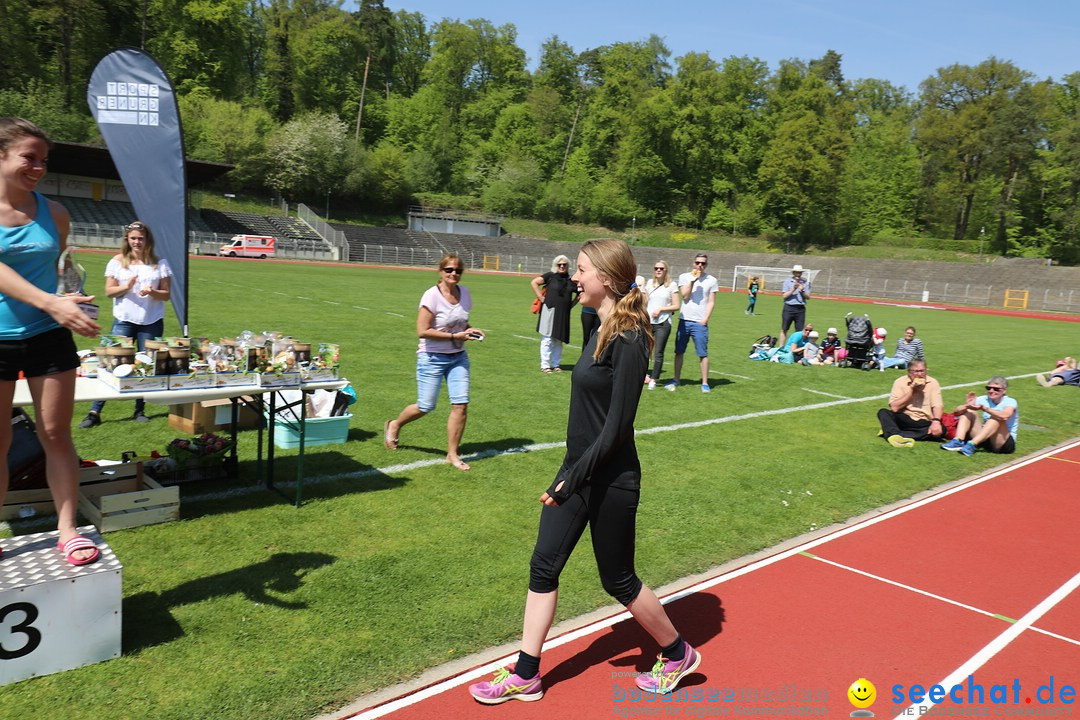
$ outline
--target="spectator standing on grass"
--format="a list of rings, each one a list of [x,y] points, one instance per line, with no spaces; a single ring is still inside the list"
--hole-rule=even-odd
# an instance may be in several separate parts
[[[804,269],[799,263],[792,267],[792,277],[785,279],[782,288],[783,306],[781,324],[780,344],[785,343],[788,328],[793,325],[795,329],[800,329],[805,325],[806,305],[811,293],[811,283],[803,277]]]
[[[914,360],[909,363],[906,375],[897,379],[893,384],[889,400],[889,407],[879,410],[878,415],[882,436],[894,447],[912,447],[915,441],[929,441],[942,439],[944,432],[942,423],[943,407],[940,383],[928,375],[925,361]]]
[[[975,392],[968,392],[964,403],[956,408],[954,414],[957,418],[956,436],[940,447],[945,450],[958,452],[969,457],[979,450],[1000,454],[1012,454],[1015,450],[1019,422],[1018,405],[1015,399],[1007,396],[1008,380],[1002,376],[993,376],[985,385],[986,395],[976,397]]]
[[[152,232],[146,223],[135,221],[126,226],[121,251],[109,261],[105,270],[105,294],[113,300],[113,319],[112,334],[135,339],[138,351],[144,350],[146,341],[161,337],[164,330],[165,303],[170,299],[172,272],[167,260],[156,256]],[[101,424],[100,414],[106,401],[96,401],[78,427],[85,429]],[[149,422],[144,412],[146,402],[141,397],[135,401],[133,419],[138,422]]]
[[[760,282],[758,276],[754,276],[750,279],[747,290],[749,299],[747,308],[744,312],[749,315],[755,315],[755,309],[757,297],[760,289]]]
[[[560,366],[564,343],[570,342],[570,311],[577,302],[577,291],[570,279],[569,270],[570,259],[564,255],[560,255],[553,259],[550,271],[534,278],[530,284],[536,297],[542,299],[543,303],[537,325],[537,331],[541,335],[540,356],[540,368],[543,373],[561,372]]]
[[[662,650],[651,672],[640,674],[635,682],[645,693],[670,694],[684,677],[698,667],[701,657],[679,634],[655,594],[641,582],[634,569],[635,523],[640,491],[641,469],[634,438],[634,423],[651,351],[650,324],[646,297],[634,281],[635,261],[627,245],[617,239],[587,241],[578,256],[575,278],[583,304],[597,308],[602,328],[587,341],[573,372],[564,462],[547,490],[540,495],[541,509],[538,534],[532,558],[521,645],[516,665],[499,670],[492,680],[470,685],[470,695],[482,704],[541,700],[544,690],[540,673],[540,653],[556,613],[560,573],[588,524],[602,587],[625,607]]]
[[[435,409],[442,382],[446,381],[451,408],[447,425],[448,443],[447,462],[463,472],[471,469],[459,456],[459,445],[466,425],[470,383],[470,361],[464,346],[466,342],[483,340],[484,332],[469,325],[469,315],[472,307],[471,294],[460,282],[464,271],[463,261],[457,254],[447,253],[438,264],[439,282],[421,296],[416,327],[419,341],[417,356],[417,402],[406,406],[396,418],[384,423],[384,444],[387,449],[397,450],[401,428]]]
[[[921,340],[916,337],[916,330],[914,326],[908,326],[905,330],[902,337],[898,339],[895,355],[883,359],[883,369],[895,367],[906,368],[909,362],[914,359],[925,360],[923,345]]]
[[[664,387],[670,391],[675,391],[679,384],[683,362],[683,357],[689,342],[693,340],[695,352],[699,359],[701,375],[701,389],[704,394],[711,391],[708,379],[708,346],[709,332],[708,323],[714,307],[715,295],[718,291],[718,282],[716,278],[707,273],[708,259],[705,254],[698,254],[694,260],[694,268],[690,271],[679,276],[678,285],[682,303],[678,328],[676,334],[674,373],[673,379]]]
[[[71,433],[78,356],[71,332],[93,338],[101,329],[78,305],[93,301],[93,296],[58,296],[58,260],[65,247],[71,221],[66,208],[35,191],[45,174],[52,144],[44,131],[22,118],[4,117],[0,119],[0,419],[0,458],[6,458],[12,442],[11,418],[15,386],[22,372],[32,397],[38,437],[46,458],[46,475],[57,515],[58,547],[70,565],[85,565],[98,559],[101,553],[91,540],[77,534],[78,460]],[[7,461],[0,462],[0,506],[9,485]]]
[[[663,367],[664,353],[671,331],[672,323],[672,314],[680,309],[681,304],[680,300],[681,296],[677,284],[669,278],[667,261],[660,260],[654,263],[653,276],[641,286],[648,297],[648,310],[654,342],[654,355],[652,372],[645,378],[649,390],[655,389]]]

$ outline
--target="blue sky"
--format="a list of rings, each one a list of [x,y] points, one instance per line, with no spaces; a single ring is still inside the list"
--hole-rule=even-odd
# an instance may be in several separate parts
[[[429,24],[445,17],[458,19],[485,18],[497,25],[512,23],[518,30],[518,44],[528,55],[530,68],[534,68],[542,41],[556,34],[577,51],[621,41],[643,40],[653,33],[664,38],[674,58],[691,51],[706,52],[717,61],[731,55],[758,57],[772,69],[784,58],[812,59],[832,49],[842,54],[845,78],[883,78],[916,92],[920,82],[941,67],[956,63],[975,65],[992,55],[1010,61],[1041,79],[1080,71],[1080,53],[1076,52],[1080,35],[1080,4],[1069,0],[792,0],[623,0],[384,0],[389,9],[423,13]],[[346,0],[345,8],[355,9],[357,2]]]

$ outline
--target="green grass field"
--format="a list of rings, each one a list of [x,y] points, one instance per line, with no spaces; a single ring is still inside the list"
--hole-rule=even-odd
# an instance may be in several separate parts
[[[245,330],[279,330],[308,342],[341,342],[343,372],[359,392],[348,444],[311,448],[305,459],[307,501],[299,510],[276,495],[254,487],[254,431],[241,433],[241,477],[237,480],[183,486],[182,520],[106,535],[124,565],[124,652],[121,659],[0,688],[2,717],[42,717],[44,707],[67,719],[297,719],[342,706],[362,694],[414,676],[428,667],[517,638],[541,493],[561,462],[561,450],[528,447],[563,441],[571,373],[541,375],[528,278],[470,273],[463,279],[474,295],[473,323],[488,331],[485,343],[471,343],[472,395],[463,451],[484,454],[467,474],[435,462],[445,455],[446,398],[430,416],[404,428],[397,453],[383,449],[382,423],[415,398],[415,312],[419,296],[436,278],[430,271],[191,259],[190,333],[215,338]],[[968,459],[924,443],[911,450],[895,449],[878,439],[875,414],[897,373],[797,367],[747,361],[748,346],[779,323],[779,298],[760,297],[757,318],[743,315],[744,296],[721,292],[710,327],[714,393],[701,395],[692,371],[680,392],[644,392],[637,420],[644,478],[638,525],[638,568],[647,584],[662,584],[997,464],[1002,458],[980,454]],[[996,373],[1013,376],[1045,371],[1058,356],[1080,353],[1080,324],[815,299],[808,318],[819,328],[842,326],[845,312],[867,312],[895,338],[906,324],[915,324],[927,348],[930,372],[942,382],[948,407]],[[1080,435],[1075,387],[1044,389],[1029,377],[1015,380],[1009,390],[1021,405],[1020,455]],[[131,403],[112,402],[100,427],[75,433],[81,455],[94,459],[162,448],[178,433],[168,427],[166,409],[151,405],[149,425],[130,423]],[[586,541],[564,572],[559,618],[567,618],[606,604]],[[82,253],[91,278],[100,277],[108,255]],[[279,451],[279,480],[295,474],[295,452]],[[16,522],[9,535],[50,529],[46,521]],[[563,363],[568,370],[579,352],[569,347]],[[179,330],[170,316],[165,333]],[[573,342],[580,344],[576,313]]]

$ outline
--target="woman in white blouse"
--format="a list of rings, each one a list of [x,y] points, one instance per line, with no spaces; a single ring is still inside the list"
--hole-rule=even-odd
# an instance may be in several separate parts
[[[648,311],[652,325],[652,331],[655,342],[653,368],[652,373],[645,378],[649,390],[655,389],[662,370],[665,348],[672,329],[671,314],[681,309],[680,293],[676,283],[669,278],[667,261],[660,260],[654,263],[653,276],[643,285],[643,290],[648,297]]]
[[[142,221],[135,221],[126,226],[121,252],[110,260],[105,271],[107,296],[113,299],[113,319],[112,334],[134,338],[139,351],[144,350],[146,340],[162,337],[164,329],[165,302],[170,299],[172,271],[166,259],[157,257],[150,228]],[[86,418],[79,424],[80,428],[91,428],[101,423],[100,414],[105,402],[99,401],[94,403]],[[144,412],[145,401],[137,398],[133,418],[138,422],[149,422]]]

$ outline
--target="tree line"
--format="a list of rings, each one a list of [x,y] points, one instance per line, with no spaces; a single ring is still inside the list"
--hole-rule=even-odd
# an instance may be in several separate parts
[[[771,233],[818,246],[925,237],[966,247],[983,240],[989,252],[1080,262],[1077,202],[1080,179],[1080,72],[1045,80],[993,55],[979,64],[943,67],[912,91],[875,78],[847,80],[840,53],[831,50],[820,58],[783,60],[773,69],[759,59],[691,52],[675,59],[659,36],[578,50],[554,36],[544,42],[532,71],[512,25],[496,26],[484,19],[429,19],[416,12],[390,11],[381,0],[362,0],[355,12],[332,0],[0,0],[0,113],[31,117],[64,141],[101,142],[85,102],[86,82],[99,57],[120,46],[143,47],[162,63],[178,91],[188,156],[236,165],[226,181],[229,190],[267,193],[316,204],[329,192],[338,204],[393,211],[414,200],[516,216],[608,225],[663,223],[749,235]]]

